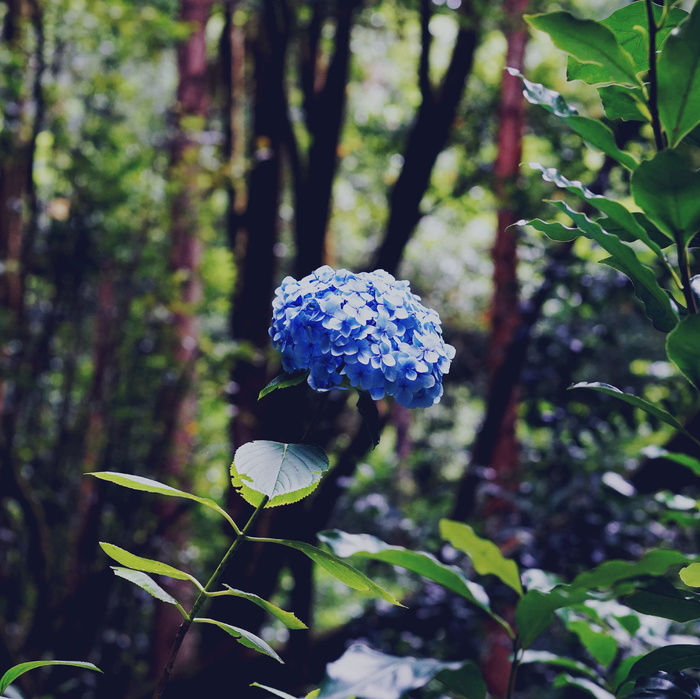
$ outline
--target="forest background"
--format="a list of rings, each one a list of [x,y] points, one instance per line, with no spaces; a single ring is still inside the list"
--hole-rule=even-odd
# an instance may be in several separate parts
[[[655,444],[698,455],[662,422],[605,396],[566,391],[573,382],[595,378],[659,403],[672,402],[691,432],[699,424],[697,397],[666,360],[662,334],[651,330],[623,275],[596,262],[603,256],[586,238],[558,245],[516,222],[542,215],[551,186],[525,164],[532,160],[563,171],[598,193],[624,192],[625,172],[542,110],[526,109],[520,79],[503,71],[508,65],[566,95],[589,115],[603,114],[595,89],[565,79],[565,61],[544,35],[529,35],[521,15],[564,7],[586,17],[604,18],[625,2],[366,0],[157,0],[6,0],[1,4],[0,103],[0,667],[45,657],[90,660],[106,673],[84,677],[60,669],[24,678],[29,696],[124,698],[146,697],[169,652],[179,616],[113,575],[98,543],[105,540],[197,572],[211,570],[228,544],[218,521],[203,511],[117,490],[83,474],[111,470],[148,476],[213,498],[236,516],[250,509],[230,488],[229,468],[234,448],[253,439],[298,440],[316,413],[317,398],[303,385],[256,400],[280,364],[268,338],[273,290],[287,273],[299,278],[325,263],[357,271],[382,268],[403,279],[442,317],[445,339],[458,348],[441,403],[423,411],[381,402],[382,440],[376,449],[343,391],[332,393],[314,431],[334,465],[314,496],[295,506],[266,512],[264,532],[311,542],[325,528],[374,534],[391,543],[454,556],[440,541],[437,521],[445,516],[469,523],[525,566],[569,577],[609,558],[634,558],[651,545],[693,546],[693,529],[668,510],[668,494],[694,487],[692,473],[654,456]],[[356,638],[395,654],[478,659],[492,688],[504,671],[496,633],[462,603],[407,574],[383,569],[378,574],[409,608],[397,610],[347,591],[303,559],[250,546],[226,581],[286,605],[313,628],[291,633],[235,600],[221,602],[218,613],[260,633],[285,659],[284,667],[249,652],[214,628],[186,644],[168,697],[208,695],[234,682],[240,697],[255,679],[300,692],[319,681],[325,666]],[[643,153],[650,135],[634,121],[612,123],[618,144]],[[554,642],[585,657],[583,640],[554,631]],[[532,686],[551,682],[550,669],[530,669]],[[646,643],[662,645],[670,630],[649,629]],[[172,581],[163,585],[178,596],[191,594]]]

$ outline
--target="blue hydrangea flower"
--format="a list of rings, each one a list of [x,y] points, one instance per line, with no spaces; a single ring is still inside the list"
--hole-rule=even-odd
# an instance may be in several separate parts
[[[276,291],[273,307],[273,321],[269,332],[275,347],[281,352],[283,366],[286,372],[309,371],[307,382],[314,390],[321,391],[352,386],[368,392],[374,400],[391,395],[404,407],[426,407],[438,402],[443,393],[442,378],[449,370],[456,349],[443,341],[440,320],[436,312],[423,306],[406,281],[398,281],[384,270],[355,274],[344,269],[336,270],[328,266],[323,266],[299,281],[287,276]]]

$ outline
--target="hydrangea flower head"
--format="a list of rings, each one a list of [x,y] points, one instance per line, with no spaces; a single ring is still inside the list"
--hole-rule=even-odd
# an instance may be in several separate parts
[[[282,282],[273,301],[273,321],[269,332],[275,347],[281,352],[283,366],[286,372],[309,371],[307,382],[314,390],[324,391],[349,385],[368,392],[374,400],[390,394],[404,407],[426,407],[438,402],[443,393],[442,378],[449,370],[456,349],[443,341],[440,320],[436,312],[423,306],[406,281],[398,281],[385,270],[355,274],[345,270],[323,266],[299,281],[288,276]]]

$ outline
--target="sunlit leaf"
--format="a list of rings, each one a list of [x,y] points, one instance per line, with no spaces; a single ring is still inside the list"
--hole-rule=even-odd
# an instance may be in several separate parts
[[[254,634],[244,629],[212,619],[199,617],[193,620],[194,622],[214,625],[220,628],[233,637],[241,644],[271,657],[281,663],[284,663],[280,657],[265,641]]]
[[[229,595],[241,598],[246,599],[261,607],[281,621],[284,625],[291,629],[304,629],[308,628],[305,624],[298,619],[293,613],[286,611],[266,600],[254,594],[235,589],[227,585],[223,585]]]
[[[613,661],[617,655],[618,647],[618,643],[616,639],[600,628],[595,628],[591,624],[589,620],[579,619],[573,619],[566,622],[566,628],[577,636],[582,644],[590,654],[602,667],[607,668]]]
[[[131,582],[147,592],[160,601],[177,606],[179,605],[178,601],[160,586],[149,576],[145,573],[141,571],[122,567],[112,567],[114,574]]]
[[[96,671],[101,673],[102,671],[92,663],[79,661],[44,660],[46,661],[32,661],[19,664],[14,666],[4,673],[0,680],[0,693],[4,692],[9,686],[13,682],[21,675],[33,669],[46,666],[71,666]]]
[[[602,23],[586,19],[579,19],[566,12],[553,12],[539,15],[526,15],[525,19],[531,26],[548,34],[557,48],[569,54],[582,63],[596,65],[599,69],[597,76],[592,84],[605,84],[642,85],[637,75],[638,71],[630,55],[618,42],[612,31]]]
[[[329,463],[327,455],[320,447],[301,444],[288,444],[264,440],[257,440],[243,445],[236,450],[231,468],[232,482],[244,499],[256,507],[262,502],[264,495],[269,498],[268,507],[292,503],[298,501],[315,490],[324,472],[328,469]]]
[[[273,688],[269,686],[254,682],[249,686],[261,688],[271,693],[276,696],[281,697],[281,699],[297,699],[296,697],[280,690]]]
[[[348,648],[340,658],[326,666],[326,674],[320,688],[318,699],[346,699],[351,696],[360,699],[400,699],[406,692],[423,686],[443,670],[458,670],[463,663],[457,662],[444,662],[433,658],[419,659],[408,656],[402,657],[387,655],[358,644],[354,644]]]
[[[294,386],[303,382],[308,377],[309,371],[301,371],[303,372],[285,373],[284,372],[273,379],[259,392],[258,401],[275,390]]]
[[[491,610],[489,598],[481,586],[467,579],[459,568],[442,563],[429,553],[414,551],[398,546],[392,546],[371,535],[363,534],[349,534],[336,529],[318,533],[318,539],[327,544],[336,555],[342,558],[353,556],[377,560],[401,567],[416,573],[427,579],[439,584],[470,601],[504,626],[511,635],[512,631],[507,623]]]
[[[631,88],[615,85],[597,87],[607,119],[620,119],[628,121],[642,121],[647,122],[651,121],[651,115],[644,101],[643,94],[639,88]]]
[[[466,524],[442,518],[440,522],[440,533],[452,546],[468,555],[476,572],[482,575],[492,574],[496,576],[504,583],[521,595],[523,591],[517,564],[512,560],[506,558],[494,543],[478,536],[470,526]]]
[[[575,659],[557,655],[553,653],[546,651],[525,650],[522,654],[520,664],[529,664],[540,663],[559,668],[575,671],[580,673],[592,680],[597,682],[602,681],[600,677],[594,670],[583,663]]]
[[[700,563],[695,562],[682,569],[679,573],[681,580],[690,587],[700,587]],[[700,618],[700,613],[698,616],[693,618]]]
[[[675,147],[700,121],[700,40],[700,4],[695,2],[688,19],[668,37],[658,60],[658,108],[662,125],[668,137],[670,147]]]
[[[100,546],[108,556],[123,566],[136,570],[151,573],[163,575],[171,578],[183,580],[193,580],[192,576],[167,564],[138,556],[112,544],[100,542]]]

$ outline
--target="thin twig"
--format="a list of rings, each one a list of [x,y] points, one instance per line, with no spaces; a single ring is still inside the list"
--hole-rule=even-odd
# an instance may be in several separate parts
[[[654,17],[652,0],[645,0],[648,24],[649,48],[648,54],[649,64],[649,72],[648,105],[652,120],[655,144],[659,152],[665,148],[664,137],[660,122],[658,109],[657,96],[657,76],[656,53],[656,40],[657,26]]]

